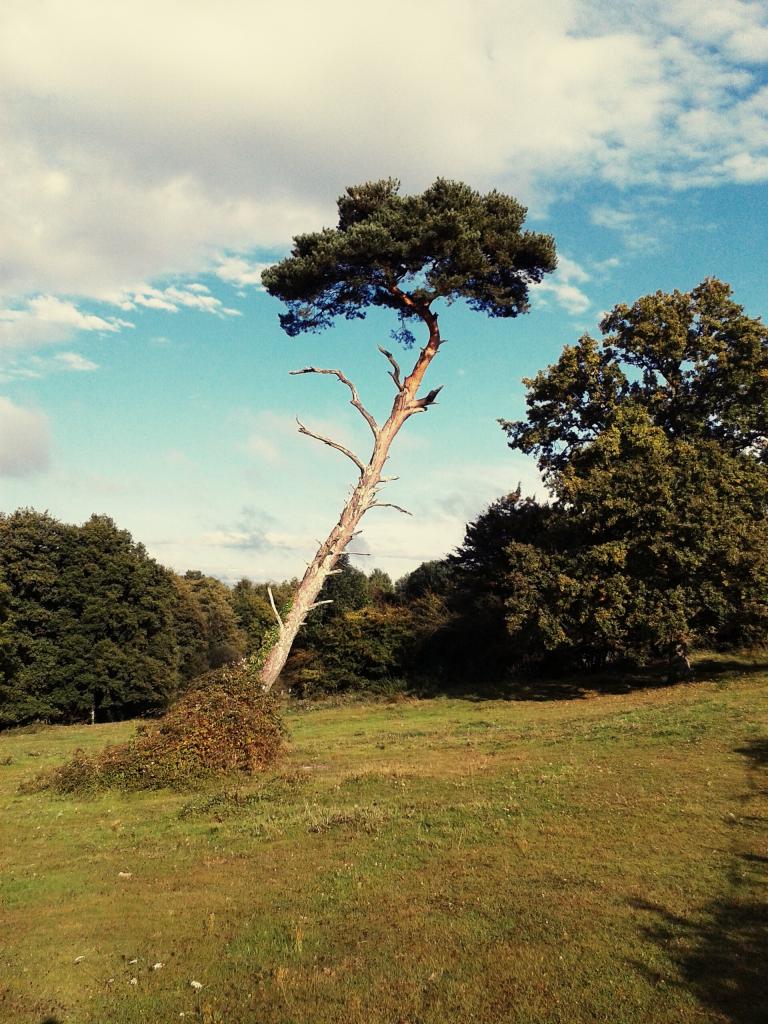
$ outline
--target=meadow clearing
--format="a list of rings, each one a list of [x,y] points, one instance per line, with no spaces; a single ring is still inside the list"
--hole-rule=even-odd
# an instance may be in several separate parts
[[[80,747],[91,749],[131,734],[134,724],[15,729],[0,736],[0,1021],[22,1024],[120,1024],[186,1020],[225,1024],[432,1024],[447,1022],[538,1024],[667,1022],[757,1024],[768,1019],[766,882],[768,878],[768,657],[728,658],[707,660],[694,684],[550,701],[438,699],[289,708],[290,746],[279,770],[194,792],[110,793],[83,800],[20,792],[19,785]]]

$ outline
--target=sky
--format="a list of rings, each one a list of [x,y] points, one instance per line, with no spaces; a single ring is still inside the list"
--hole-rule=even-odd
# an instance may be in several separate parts
[[[445,385],[437,405],[408,423],[392,447],[387,498],[414,514],[374,508],[352,546],[354,564],[399,576],[460,544],[465,525],[520,482],[527,493],[543,493],[534,464],[509,448],[496,420],[524,415],[524,377],[551,363],[613,306],[655,291],[688,290],[709,275],[728,281],[751,316],[768,314],[765,244],[768,223],[768,6],[741,0],[547,0],[391,0],[385,5],[348,0],[151,0],[6,0],[0,11],[0,513],[31,506],[71,523],[106,513],[177,572],[195,568],[228,581],[298,577],[333,524],[355,479],[355,468],[339,454],[296,432],[296,418],[367,456],[368,428],[348,403],[348,391],[332,377],[288,376],[307,364],[343,369],[379,420],[385,418],[394,393],[378,344],[391,345],[392,320],[384,313],[293,340],[279,330],[280,304],[260,288],[260,270],[288,253],[293,235],[336,224],[335,202],[346,186],[390,176],[400,179],[403,193],[421,191],[439,176],[511,193],[528,207],[528,227],[555,235],[560,268],[532,293],[530,314],[494,322],[457,304],[440,315],[445,344],[430,369],[429,386]]]

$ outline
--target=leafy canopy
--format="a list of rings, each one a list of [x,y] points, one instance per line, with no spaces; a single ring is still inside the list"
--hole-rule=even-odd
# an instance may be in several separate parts
[[[399,196],[399,182],[391,178],[348,188],[338,202],[339,226],[295,237],[292,255],[264,272],[262,279],[268,292],[284,301],[290,311],[279,318],[285,331],[291,336],[328,327],[335,317],[364,318],[367,306],[382,306],[396,310],[403,319],[422,316],[433,301],[465,299],[471,308],[493,317],[513,317],[528,309],[528,286],[556,267],[555,245],[551,236],[521,230],[527,210],[513,198],[494,190],[483,196],[466,185],[439,178],[421,195]],[[412,340],[406,328],[401,340]]]
[[[748,317],[725,283],[710,278],[689,292],[657,293],[614,308],[602,321],[603,342],[587,337],[564,349],[559,361],[528,381],[527,420],[502,422],[513,448],[537,455],[554,503],[541,511],[538,535],[524,537],[529,511],[515,501],[506,509],[515,536],[501,535],[489,513],[479,524],[503,540],[494,570],[502,585],[508,630],[560,659],[593,666],[623,655],[642,656],[679,638],[721,646],[765,640],[768,635],[768,330],[761,320]],[[477,524],[467,543],[481,532]],[[463,562],[473,563],[465,549]]]
[[[527,420],[502,422],[513,448],[538,455],[540,468],[546,473],[558,472],[613,424],[629,403],[643,409],[652,423],[671,439],[712,440],[731,454],[747,453],[768,464],[768,329],[760,319],[750,318],[734,300],[728,285],[710,277],[690,292],[657,293],[638,299],[632,306],[618,305],[601,321],[602,342],[585,335],[575,346],[566,346],[558,362],[527,380]]]

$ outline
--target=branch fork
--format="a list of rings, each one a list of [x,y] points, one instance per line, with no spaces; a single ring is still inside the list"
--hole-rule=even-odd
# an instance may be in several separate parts
[[[367,423],[372,432],[375,439],[379,437],[379,428],[373,416],[362,403],[355,385],[341,370],[321,368],[311,366],[297,370],[289,371],[289,375],[315,374],[336,376],[338,380],[350,389],[351,395],[350,404],[358,410]]]

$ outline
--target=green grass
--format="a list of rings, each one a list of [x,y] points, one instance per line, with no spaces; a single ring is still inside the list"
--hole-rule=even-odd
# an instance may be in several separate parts
[[[19,794],[19,785],[81,746],[89,749],[130,735],[133,725],[57,728],[0,735],[0,1021],[120,1024],[186,1020],[225,1024],[379,1024],[637,1022],[762,1022],[767,1018],[766,955],[768,672],[758,664],[710,661],[712,678],[689,686],[549,703],[447,700],[340,706],[290,712],[291,753],[280,771],[196,793],[107,794],[88,801]]]

